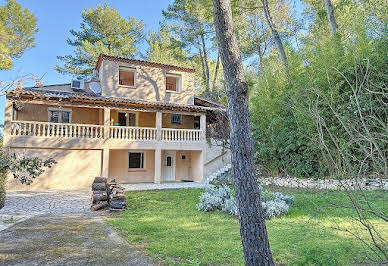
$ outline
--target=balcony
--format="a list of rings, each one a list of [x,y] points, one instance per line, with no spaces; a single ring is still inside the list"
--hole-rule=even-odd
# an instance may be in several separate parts
[[[13,136],[38,137],[50,138],[73,139],[104,139],[117,140],[140,141],[180,142],[201,142],[205,140],[201,130],[191,129],[158,128],[150,127],[135,127],[111,126],[84,124],[54,123],[48,122],[26,121],[10,121],[10,135]]]

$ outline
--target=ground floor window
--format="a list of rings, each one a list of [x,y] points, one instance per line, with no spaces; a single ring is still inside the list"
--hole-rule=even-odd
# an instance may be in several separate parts
[[[144,169],[144,152],[129,152],[129,169]]]

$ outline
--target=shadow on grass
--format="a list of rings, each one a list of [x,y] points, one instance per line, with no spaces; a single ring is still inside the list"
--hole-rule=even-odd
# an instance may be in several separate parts
[[[128,192],[129,209],[116,218],[110,219],[108,221],[133,243],[137,243],[145,247],[150,254],[169,263],[186,264],[198,263],[203,264],[244,264],[240,237],[238,220],[230,215],[218,211],[213,213],[203,213],[196,210],[196,205],[202,189],[168,191]],[[352,226],[347,215],[333,210],[323,213],[316,213],[316,204],[324,204],[324,197],[320,198],[320,194],[313,191],[282,191],[288,194],[294,194],[296,198],[295,203],[288,215],[268,220],[267,225],[271,248],[276,264],[316,264],[324,265],[351,264],[356,260],[362,260],[362,245],[347,235],[332,228],[337,225]],[[333,198],[341,199],[341,194],[334,194]],[[314,203],[309,202],[310,198],[317,201]]]

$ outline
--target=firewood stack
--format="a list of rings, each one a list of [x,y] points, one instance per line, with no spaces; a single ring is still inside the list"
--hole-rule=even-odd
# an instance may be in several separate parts
[[[103,177],[95,177],[94,181],[92,185],[92,203],[91,210],[94,211],[98,210],[107,206],[108,206],[107,182],[107,178]]]
[[[111,212],[112,211],[120,210],[124,210],[127,207],[126,198],[124,194],[124,188],[118,184],[117,184],[115,180],[114,179],[107,185],[108,199]]]

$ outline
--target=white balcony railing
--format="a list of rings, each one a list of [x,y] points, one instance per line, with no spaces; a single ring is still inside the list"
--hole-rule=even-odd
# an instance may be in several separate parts
[[[11,135],[18,136],[26,136],[49,137],[78,138],[96,138],[100,139],[104,138],[104,126],[100,125],[77,124],[61,123],[40,122],[32,121],[11,121]]]
[[[106,127],[102,125],[75,124],[28,121],[11,121],[10,130],[10,135],[15,136],[50,137],[55,138],[87,138],[106,139],[104,138],[114,139],[138,141],[186,142],[198,142],[203,140],[201,130],[185,129],[162,128],[159,132],[157,128],[143,127],[132,127],[112,126]],[[105,129],[107,130],[105,134]]]
[[[143,127],[132,127],[114,126],[110,126],[109,134],[109,138],[114,139],[119,139],[138,140],[142,141],[153,140],[157,140],[157,129],[155,128]]]
[[[162,131],[162,141],[201,141],[201,130],[181,129],[177,129],[163,128]]]

